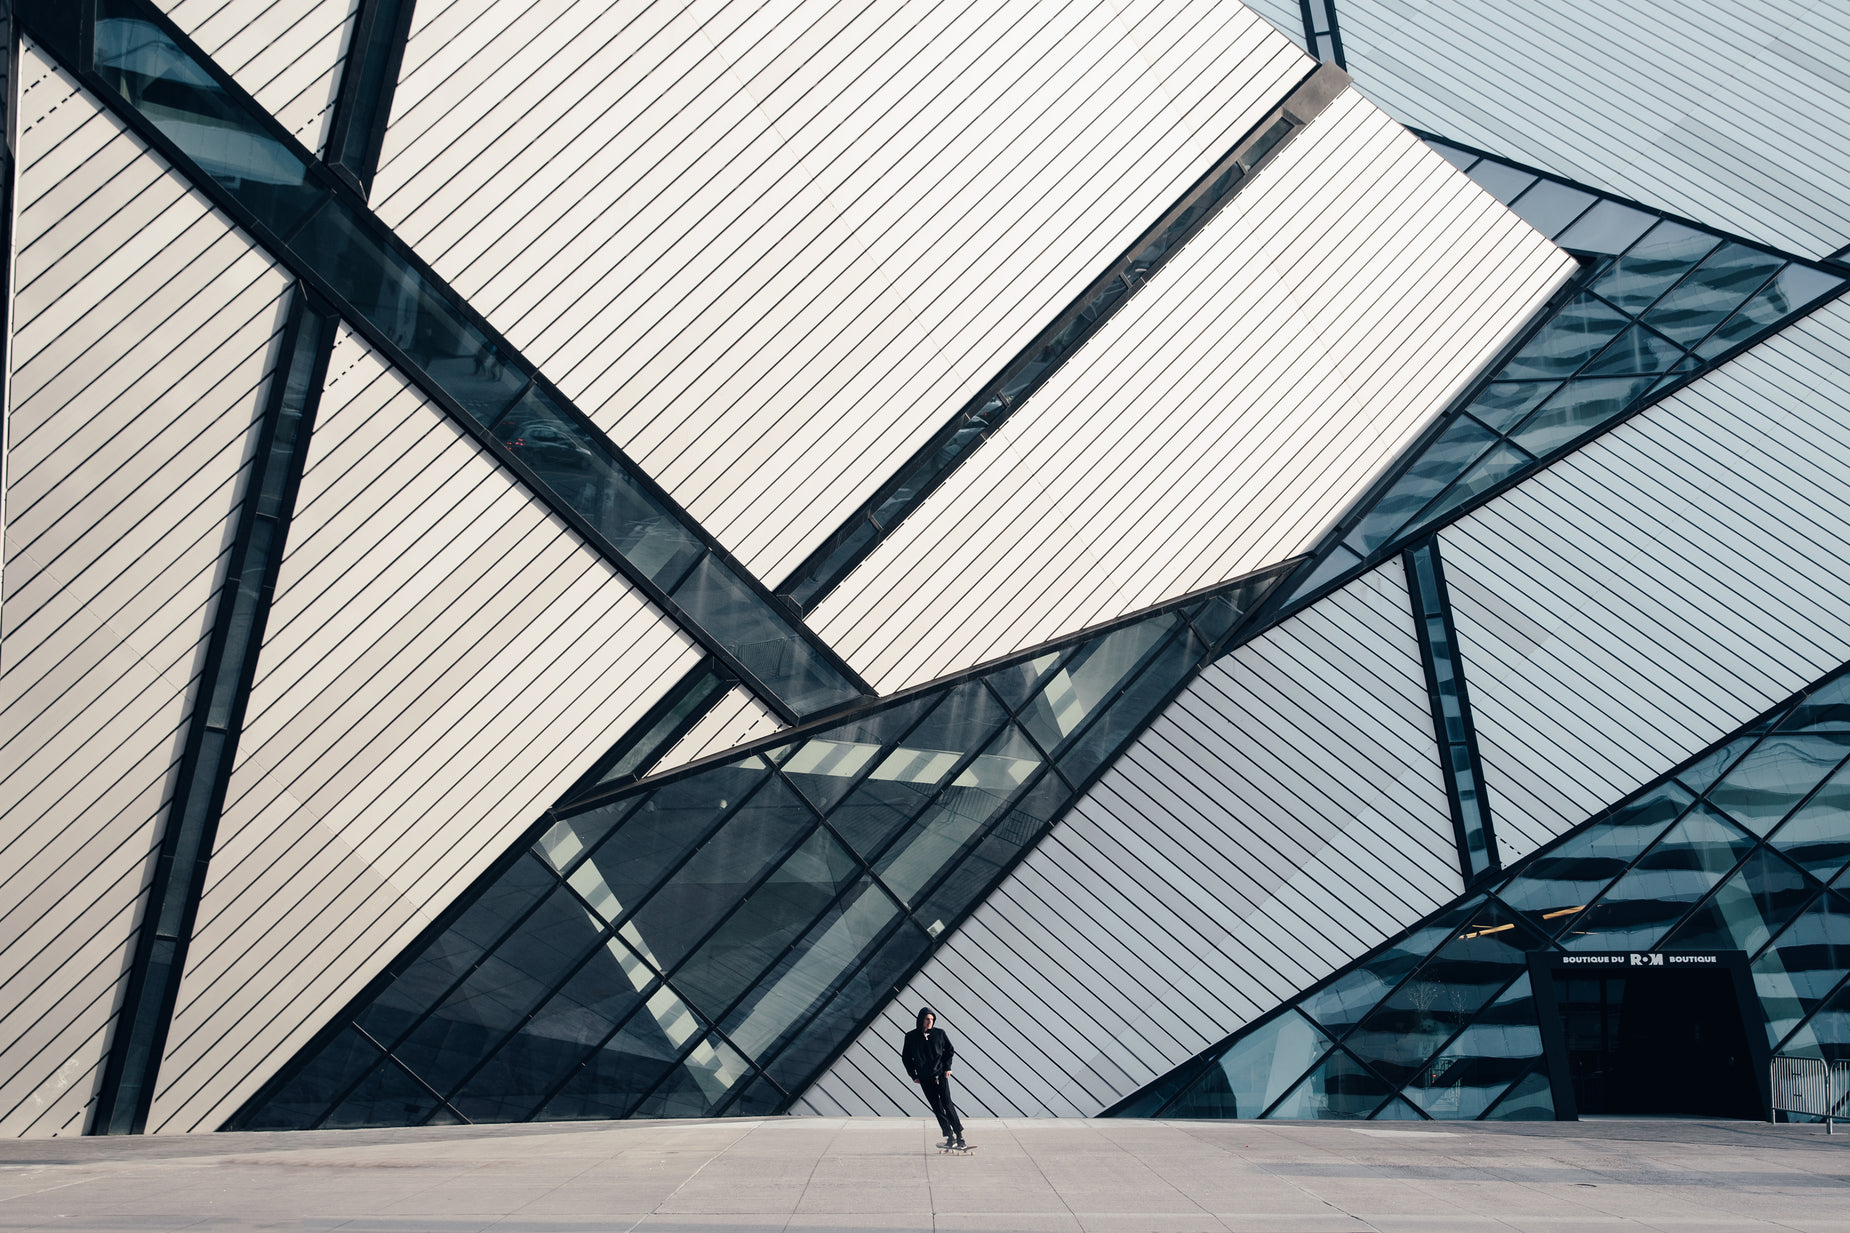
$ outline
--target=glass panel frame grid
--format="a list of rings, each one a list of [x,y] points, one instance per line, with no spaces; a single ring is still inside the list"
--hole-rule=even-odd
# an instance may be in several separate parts
[[[851,667],[789,611],[502,336],[368,209],[351,173],[339,174],[308,151],[147,0],[31,0],[20,6],[28,30],[64,68],[317,295],[524,485],[786,722],[794,722],[858,702],[874,693]]]
[[[567,1116],[646,1116],[671,1108],[721,1116],[750,1088],[749,1109],[783,1108],[877,1012],[888,997],[1229,637],[1294,562],[1137,614],[633,784],[603,787],[555,809],[232,1119],[227,1128],[303,1128],[361,1115],[346,1105],[388,1062],[412,1074],[440,1101],[419,1118],[518,1120]],[[562,1027],[537,1027],[544,1009],[591,961],[603,964],[604,1000],[634,994],[623,1020],[598,1019],[594,1036],[576,1011],[546,1021],[582,1024],[566,1046]],[[469,1086],[483,1072],[519,1092],[485,1093]],[[332,1084],[336,1055],[370,1062]],[[548,1057],[544,1076],[495,1059]],[[614,949],[628,958],[614,967],[597,957]]]
[[[1580,448],[1633,415],[1850,290],[1850,271],[1788,254],[1415,130],[1431,147],[1582,261],[1582,269],[1322,541],[1294,583],[1279,590],[1268,624],[1301,609],[1417,540],[1460,518],[1542,467]]]
[[[1102,1116],[1213,1116],[1222,1061],[1244,1052],[1247,1070],[1266,1061],[1252,1054],[1283,1018],[1297,1015],[1376,1082],[1427,1117],[1458,1116],[1553,1116],[1541,1043],[1546,1030],[1533,991],[1523,1011],[1507,1000],[1531,975],[1513,951],[1490,965],[1504,974],[1496,994],[1465,995],[1458,972],[1446,977],[1437,967],[1448,949],[1492,938],[1518,938],[1520,953],[1731,951],[1746,956],[1762,1021],[1745,1024],[1750,1036],[1763,1031],[1768,1051],[1850,1058],[1850,665],[1845,665],[1526,858],[1474,893],[1468,893],[1110,1108]],[[1384,1070],[1374,1054],[1384,1041],[1404,1050],[1408,1025],[1384,1019],[1373,1044],[1365,1043],[1369,1025],[1402,1001],[1422,972],[1439,974],[1427,1004],[1451,1000],[1461,1009],[1443,1043]],[[1459,1047],[1501,1003],[1509,1008],[1490,1082],[1447,1106],[1410,1087],[1433,1087],[1477,1054]],[[1603,904],[1646,912],[1649,936],[1622,920],[1619,935],[1598,928]],[[1261,1116],[1272,1117],[1305,1107],[1280,1097]],[[1440,1069],[1434,1059],[1460,1056]]]
[[[1094,334],[1255,177],[1349,82],[1339,66],[1311,70],[1277,106],[1260,119],[1017,355],[826,540],[774,588],[799,612],[810,613],[965,461],[969,458]]]

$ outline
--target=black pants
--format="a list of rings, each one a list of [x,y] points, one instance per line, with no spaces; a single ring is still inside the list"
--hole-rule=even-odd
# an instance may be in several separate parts
[[[952,1100],[949,1076],[940,1075],[924,1079],[920,1085],[945,1137],[962,1138],[962,1125]]]

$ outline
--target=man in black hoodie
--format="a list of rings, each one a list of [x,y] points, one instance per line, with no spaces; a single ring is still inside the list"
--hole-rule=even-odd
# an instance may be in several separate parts
[[[923,1007],[918,1011],[916,1028],[905,1035],[902,1047],[902,1060],[909,1077],[919,1084],[946,1138],[940,1146],[947,1148],[965,1148],[961,1122],[953,1104],[949,1082],[955,1049],[945,1032],[935,1026],[935,1014],[929,1007]]]

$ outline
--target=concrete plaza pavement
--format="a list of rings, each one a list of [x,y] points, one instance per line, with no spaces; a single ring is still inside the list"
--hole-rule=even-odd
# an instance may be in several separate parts
[[[936,1131],[921,1120],[793,1118],[25,1141],[0,1145],[0,1230],[368,1230],[383,1233],[580,1233],[587,1230],[766,1231],[834,1230],[1163,1231],[1487,1230],[1574,1233],[1581,1230],[1795,1230],[1850,1233],[1850,1133],[1826,1139],[1821,1128],[1721,1122],[1611,1121],[1498,1125],[1010,1120],[969,1122],[975,1156],[942,1157],[929,1147]]]

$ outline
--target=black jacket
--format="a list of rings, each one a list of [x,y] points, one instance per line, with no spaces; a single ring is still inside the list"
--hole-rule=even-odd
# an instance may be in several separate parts
[[[916,1029],[906,1032],[902,1048],[902,1060],[908,1075],[915,1081],[941,1076],[953,1066],[954,1048],[944,1029],[934,1027],[926,1033]]]

